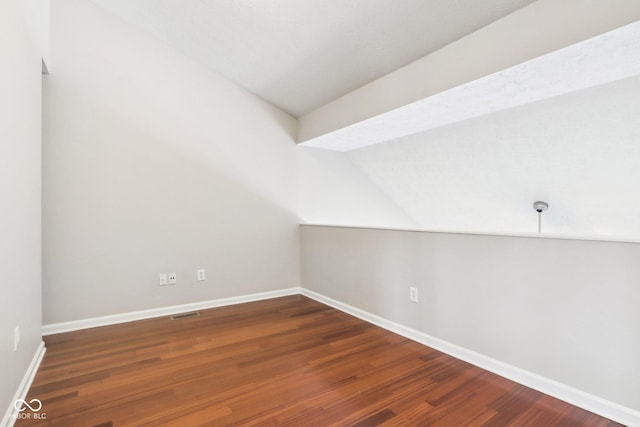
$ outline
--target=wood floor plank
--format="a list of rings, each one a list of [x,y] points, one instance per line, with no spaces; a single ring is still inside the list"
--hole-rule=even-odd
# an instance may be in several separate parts
[[[45,337],[47,352],[26,399],[41,399],[46,419],[19,419],[16,426],[230,426],[470,426],[570,426],[603,427],[617,424],[377,327],[305,297],[298,295],[201,311],[200,316],[176,320],[161,318],[61,334]]]

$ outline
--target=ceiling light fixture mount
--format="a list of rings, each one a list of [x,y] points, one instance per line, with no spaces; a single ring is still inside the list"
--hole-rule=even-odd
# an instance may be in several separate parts
[[[541,233],[542,229],[542,213],[547,210],[548,210],[549,206],[547,202],[541,201],[535,201],[533,205],[534,210],[538,213],[538,232]]]

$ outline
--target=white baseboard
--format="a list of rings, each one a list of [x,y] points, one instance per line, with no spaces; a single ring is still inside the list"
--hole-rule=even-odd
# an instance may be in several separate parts
[[[516,382],[584,409],[628,426],[640,426],[640,412],[579,390],[556,381],[511,365],[410,328],[365,311],[304,288],[300,288],[301,294],[395,333],[474,365]]]
[[[41,341],[23,378],[3,418],[0,424],[1,427],[8,427],[13,426],[16,420],[15,416],[17,412],[13,404],[19,399],[25,399],[33,381],[37,371],[44,356],[46,350],[44,342]]]
[[[219,299],[152,309],[106,316],[92,318],[46,325],[43,325],[42,330],[43,336],[60,333],[74,331],[96,327],[105,326],[152,318],[165,316],[185,312],[231,305],[285,296],[299,294],[301,290],[297,287],[285,289]]]

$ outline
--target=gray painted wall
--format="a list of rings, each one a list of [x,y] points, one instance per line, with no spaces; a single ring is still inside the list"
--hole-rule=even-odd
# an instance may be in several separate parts
[[[13,404],[12,400],[41,340],[41,180],[40,164],[41,154],[41,63],[40,40],[29,28],[37,25],[28,20],[34,19],[23,0],[8,0],[0,2],[0,238],[0,353],[0,420]],[[21,339],[18,351],[13,351],[14,327],[20,325]]]
[[[44,87],[43,172],[44,324],[49,324],[299,286],[298,227],[295,191],[295,120],[291,117],[91,3],[79,0],[58,0],[52,9],[51,49],[56,71],[50,75]],[[178,285],[159,287],[158,273],[177,272]],[[196,282],[196,269],[207,269],[207,281]]]
[[[538,238],[508,237],[314,226],[301,226],[302,285],[310,290],[433,336],[636,410],[640,410],[640,335],[637,328],[640,323],[640,244]],[[420,303],[408,302],[409,285],[419,288]]]

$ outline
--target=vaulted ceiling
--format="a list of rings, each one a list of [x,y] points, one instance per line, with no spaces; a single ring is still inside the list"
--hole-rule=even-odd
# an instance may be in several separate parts
[[[534,1],[531,0],[289,0],[92,0],[97,4],[144,30],[230,80],[297,117],[416,60]]]
[[[588,236],[640,236],[640,204],[632,186],[640,177],[637,171],[639,125],[634,115],[638,110],[640,65],[640,3],[635,0],[604,2],[596,0],[448,0],[90,0],[111,13],[298,118],[298,144],[347,152],[343,154],[309,148],[300,150],[301,219],[308,222],[410,227],[433,230],[515,233],[534,232],[537,218],[531,203],[541,199],[551,204],[543,225],[546,233]]]

